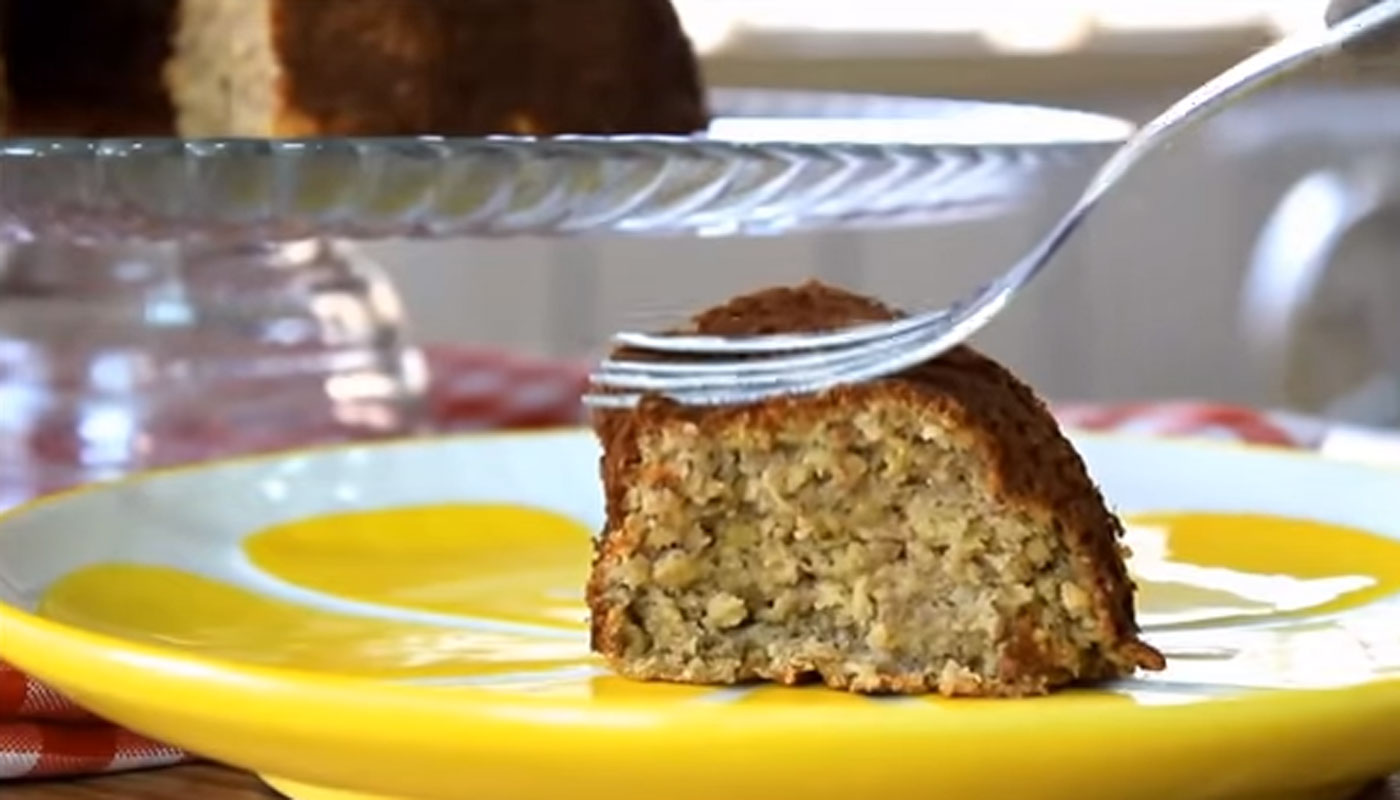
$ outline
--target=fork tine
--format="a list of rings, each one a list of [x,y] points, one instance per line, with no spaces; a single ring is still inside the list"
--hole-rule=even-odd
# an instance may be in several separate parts
[[[824,350],[800,355],[737,360],[693,362],[651,361],[612,357],[604,360],[593,377],[597,382],[623,386],[629,375],[671,376],[680,379],[703,376],[747,376],[825,366],[851,352],[852,348]],[[912,336],[916,330],[903,335]]]
[[[628,380],[622,373],[659,376],[668,375],[680,378],[705,375],[742,376],[827,366],[833,361],[852,356],[857,345],[874,345],[884,348],[915,339],[920,331],[944,324],[949,314],[945,311],[903,319],[885,329],[885,336],[855,339],[840,347],[804,348],[789,356],[738,360],[689,362],[685,361],[654,361],[613,356],[603,360],[593,377],[597,383],[625,388]],[[687,337],[659,337],[670,343],[683,342]]]
[[[756,358],[752,359],[696,362],[651,361],[622,358],[609,358],[602,361],[599,366],[599,373],[646,373],[660,375],[738,374],[769,371],[768,365],[777,359]],[[815,354],[797,357],[793,357],[793,361],[817,361],[825,354]]]
[[[605,360],[593,377],[597,383],[621,388],[660,387],[672,385],[678,388],[711,384],[718,385],[732,385],[750,383],[771,383],[773,379],[806,372],[827,372],[853,359],[860,359],[870,352],[883,352],[892,348],[917,342],[920,331],[912,331],[890,339],[803,355],[748,359],[740,361],[693,363],[667,363],[659,369],[645,361]]]
[[[601,410],[621,410],[633,408],[639,404],[642,396],[635,393],[622,394],[601,392],[591,392],[583,395],[582,400],[583,405],[589,408]]]
[[[836,331],[807,334],[778,334],[744,337],[677,335],[626,332],[615,335],[613,342],[618,346],[653,352],[698,355],[756,355],[783,352],[798,352],[841,347],[868,342],[928,325],[947,315],[943,310],[917,315],[890,322],[869,323]]]
[[[954,346],[979,329],[1006,304],[1009,288],[995,283],[984,287],[980,295],[953,305],[959,313],[937,315],[936,321],[897,337],[822,353],[823,358],[802,357],[814,363],[802,370],[772,369],[772,365],[786,359],[759,359],[769,367],[761,374],[712,373],[701,375],[653,374],[640,381],[638,375],[600,375],[604,382],[595,385],[605,388],[630,389],[661,394],[688,406],[719,406],[753,403],[776,395],[816,393],[838,385],[858,383],[904,370],[931,359]],[[583,401],[595,408],[630,408],[640,400],[641,394],[605,392],[587,394]]]
[[[605,361],[598,372],[591,377],[592,385],[602,388],[649,391],[667,394],[718,391],[765,389],[770,392],[788,385],[822,379],[873,359],[888,359],[890,353],[917,345],[927,337],[929,330],[914,330],[887,339],[811,355],[760,359],[738,362],[713,362],[701,364],[667,364],[664,370],[648,369],[648,362],[621,362]],[[614,369],[616,363],[627,363],[626,369]]]

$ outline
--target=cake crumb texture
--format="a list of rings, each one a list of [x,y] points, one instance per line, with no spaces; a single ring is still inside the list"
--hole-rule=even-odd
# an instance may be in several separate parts
[[[1122,529],[1043,403],[1002,366],[963,346],[896,377],[811,395],[722,409],[685,408],[660,397],[647,397],[637,410],[600,412],[594,421],[604,447],[602,470],[608,511],[588,588],[593,646],[621,673],[632,678],[706,684],[819,681],[833,687],[868,693],[939,693],[952,696],[1028,696],[1071,683],[1109,679],[1163,666],[1162,656],[1140,640],[1120,543]],[[814,282],[745,296],[695,317],[692,328],[701,333],[746,334],[823,330],[900,316],[877,302]]]

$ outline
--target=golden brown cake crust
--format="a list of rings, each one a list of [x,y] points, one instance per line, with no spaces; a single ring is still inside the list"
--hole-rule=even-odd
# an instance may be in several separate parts
[[[302,0],[278,0],[273,23],[277,50],[287,75],[287,102],[306,133],[396,135],[434,134],[693,133],[708,124],[697,63],[670,0]]]
[[[531,134],[690,134],[706,128],[708,117],[699,66],[670,0],[270,0],[270,25],[275,60],[282,73],[274,92],[281,101],[270,136],[373,136]],[[166,77],[181,7],[180,0],[0,0],[9,91],[7,135],[148,136],[173,135],[179,118]]]
[[[603,445],[602,470],[609,521],[596,551],[597,562],[623,557],[636,543],[605,533],[623,529],[625,495],[642,467],[637,444],[643,432],[682,422],[713,432],[736,422],[745,426],[772,427],[792,418],[853,411],[877,399],[898,399],[918,404],[955,423],[986,456],[991,469],[986,481],[1000,500],[1048,522],[1061,532],[1084,584],[1093,588],[1091,597],[1107,657],[1115,667],[1099,677],[1115,677],[1136,668],[1161,669],[1163,657],[1139,639],[1134,614],[1133,587],[1125,571],[1120,547],[1121,523],[1106,508],[1083,463],[1040,398],[1002,366],[965,346],[898,376],[861,385],[844,387],[816,396],[778,398],[750,406],[716,409],[685,408],[660,397],[647,397],[636,412],[599,412],[594,422]],[[736,335],[837,329],[856,323],[897,318],[901,315],[871,300],[817,283],[794,288],[778,288],[745,297],[697,316],[692,326],[697,333]],[[964,685],[956,694],[1026,694],[1044,690],[1046,667],[1055,654],[1043,653],[1032,630],[1017,625],[999,664],[1005,686]],[[593,648],[604,654],[620,652],[623,613],[605,603],[597,565],[589,587]],[[923,690],[894,676],[880,689],[901,692]]]

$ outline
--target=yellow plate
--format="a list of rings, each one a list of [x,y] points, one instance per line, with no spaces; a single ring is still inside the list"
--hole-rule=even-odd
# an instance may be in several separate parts
[[[0,519],[0,654],[100,713],[144,733],[260,773],[302,800],[458,800],[464,797],[590,800],[845,800],[871,798],[1341,798],[1365,780],[1400,768],[1400,473],[1277,451],[1111,437],[1080,437],[1081,450],[1111,499],[1129,515],[1143,624],[1172,662],[1166,673],[1025,702],[858,698],[821,689],[708,688],[635,684],[613,677],[587,653],[580,589],[601,510],[594,441],[580,430],[323,450],[161,474],[50,499]]]

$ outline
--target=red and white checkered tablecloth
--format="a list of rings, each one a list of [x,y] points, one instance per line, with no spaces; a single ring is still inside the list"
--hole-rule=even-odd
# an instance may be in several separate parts
[[[176,764],[190,759],[189,755],[99,721],[74,706],[53,691],[0,662],[0,780],[105,773]],[[586,382],[586,371],[581,365],[553,363],[490,352],[439,349],[429,353],[435,381],[431,395],[435,418],[445,431],[491,428],[515,428],[569,424],[582,420],[578,398]],[[1174,403],[1107,406],[1062,406],[1056,411],[1067,425],[1080,428],[1122,430],[1159,435],[1202,435],[1284,446],[1316,446],[1326,429],[1313,421],[1203,403]]]

